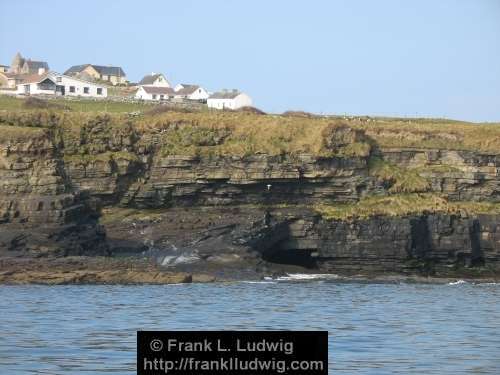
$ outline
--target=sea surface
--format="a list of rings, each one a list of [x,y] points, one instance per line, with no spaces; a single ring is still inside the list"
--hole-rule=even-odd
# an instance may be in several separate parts
[[[500,374],[500,284],[473,284],[461,282],[444,285],[410,284],[345,283],[334,280],[297,280],[293,277],[278,281],[150,286],[0,286],[0,375],[33,374],[136,374],[136,330],[329,330],[329,373],[337,374]]]

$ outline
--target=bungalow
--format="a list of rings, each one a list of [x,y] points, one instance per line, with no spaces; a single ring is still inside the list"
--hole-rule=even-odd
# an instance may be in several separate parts
[[[104,66],[89,64],[83,64],[70,67],[63,75],[78,77],[87,80],[91,79],[105,81],[109,82],[114,85],[127,83],[126,75],[121,67],[111,66]]]
[[[25,76],[20,84],[17,85],[17,94],[32,95],[37,95],[41,94],[50,95],[92,97],[103,98],[107,97],[107,87],[73,77],[59,74],[55,72],[51,72],[40,75],[36,74],[29,76]]]
[[[248,106],[252,106],[252,99],[248,95],[237,90],[233,90],[229,91],[224,89],[223,91],[212,94],[207,100],[207,104],[209,108],[222,109],[229,109],[233,110]]]
[[[160,73],[156,74],[155,73],[151,73],[151,75],[147,75],[142,78],[142,79],[139,83],[140,86],[148,86],[167,87],[171,87],[170,84],[163,74]]]
[[[168,100],[173,98],[175,93],[173,89],[169,87],[145,86],[140,86],[135,95],[135,99],[148,100],[155,100],[159,101]]]
[[[175,99],[192,100],[206,102],[209,96],[208,92],[203,88],[198,85],[188,84],[179,84],[175,86]]]

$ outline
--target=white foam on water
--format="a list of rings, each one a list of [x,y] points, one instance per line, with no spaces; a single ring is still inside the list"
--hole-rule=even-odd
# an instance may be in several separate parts
[[[276,284],[276,281],[242,281],[242,283],[253,284]]]
[[[285,276],[281,276],[276,278],[276,280],[281,281],[294,281],[315,280],[337,279],[340,276],[333,274],[302,274],[296,273],[298,274],[288,274]]]
[[[455,285],[466,284],[468,283],[464,280],[456,280],[458,281],[448,283],[447,285]]]

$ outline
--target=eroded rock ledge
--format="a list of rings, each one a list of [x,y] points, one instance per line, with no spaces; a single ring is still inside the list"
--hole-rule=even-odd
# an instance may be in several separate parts
[[[251,130],[241,133],[238,121],[250,121],[233,115],[215,118],[223,125],[205,124],[205,118],[179,114],[133,122],[128,119],[102,115],[79,119],[66,115],[32,113],[22,116],[9,114],[0,117],[0,255],[16,259],[61,256],[129,256],[152,259],[164,270],[208,272],[223,279],[232,275],[252,275],[286,271],[298,266],[323,272],[350,274],[363,273],[393,273],[435,275],[466,274],[475,277],[497,277],[500,260],[500,155],[490,149],[472,151],[466,144],[467,133],[449,132],[410,133],[421,138],[422,147],[395,147],[388,143],[394,129],[370,129],[363,125],[321,121],[303,124],[304,119],[284,120],[250,118],[264,132],[275,126],[260,149]],[[421,195],[449,202],[449,206],[402,207],[395,200],[393,212],[373,207],[370,198]],[[106,278],[91,271],[53,277],[68,282],[124,282],[111,268]],[[444,142],[466,146],[462,149],[428,147]],[[26,273],[26,281],[45,278],[31,270]],[[129,280],[148,278],[130,274]],[[168,276],[159,274],[158,279],[168,282]]]

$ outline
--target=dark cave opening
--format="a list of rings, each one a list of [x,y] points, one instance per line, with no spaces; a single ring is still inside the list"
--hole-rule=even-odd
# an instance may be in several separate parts
[[[263,254],[263,259],[268,262],[273,263],[287,265],[293,265],[311,269],[317,268],[316,258],[311,255],[316,249],[284,249],[279,247],[270,250]]]

